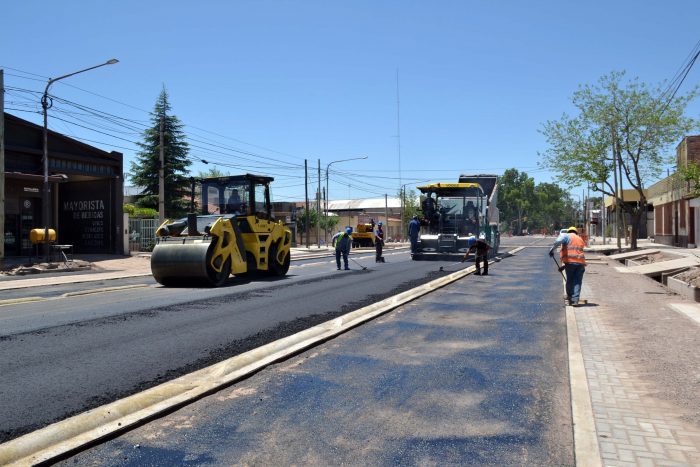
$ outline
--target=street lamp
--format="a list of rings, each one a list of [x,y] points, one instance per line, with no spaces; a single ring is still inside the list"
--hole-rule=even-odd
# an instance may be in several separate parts
[[[49,222],[49,216],[50,212],[49,207],[50,200],[49,193],[49,183],[48,179],[49,175],[48,148],[47,110],[53,105],[49,105],[48,89],[55,82],[68,77],[107,65],[118,64],[118,59],[110,59],[104,63],[61,76],[57,78],[49,79],[42,97],[41,102],[43,110],[43,176],[42,199],[42,219],[45,227],[44,231],[45,253],[47,263],[50,257]]]
[[[326,193],[325,212],[326,222],[328,217],[328,205],[330,197],[329,194],[329,169],[332,164],[342,162],[356,160],[361,160],[369,158],[368,156],[362,156],[358,157],[340,160],[336,160],[331,162],[327,164],[326,173]]]

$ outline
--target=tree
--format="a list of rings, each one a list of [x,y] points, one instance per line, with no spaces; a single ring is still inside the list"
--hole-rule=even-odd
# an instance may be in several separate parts
[[[400,190],[397,197],[402,200],[403,210],[403,216],[401,220],[401,231],[400,236],[403,238],[407,233],[407,228],[408,224],[414,215],[419,215],[421,211],[419,203],[419,198],[415,190],[409,190],[403,189],[403,194]]]
[[[306,221],[308,217],[308,223],[309,231],[313,231],[319,219],[318,213],[315,209],[311,209],[307,210],[302,208],[303,209],[298,210],[296,220],[297,231],[300,235],[300,243],[303,243],[303,235],[307,234],[306,227]]]
[[[573,95],[572,102],[578,110],[578,116],[572,117],[565,114],[558,120],[547,121],[541,130],[549,146],[542,155],[541,165],[557,173],[557,179],[570,186],[589,185],[592,190],[616,198],[616,205],[621,207],[632,217],[632,248],[637,248],[637,232],[647,205],[644,187],[652,180],[659,177],[664,162],[670,161],[663,153],[698,124],[694,120],[683,115],[687,104],[697,96],[697,87],[685,95],[676,96],[658,86],[653,90],[637,79],[624,81],[625,72],[613,72],[600,78],[597,85],[583,85]],[[639,194],[639,203],[624,203],[621,187],[626,184]]]
[[[340,219],[337,215],[329,215],[327,216],[323,215],[319,217],[320,228],[323,229],[326,235],[331,232],[335,232],[336,228],[339,223]]]
[[[214,178],[230,176],[230,172],[225,173],[217,167],[212,167],[205,171],[200,171],[198,174],[198,178]]]
[[[524,228],[524,223],[531,208],[536,204],[535,189],[535,183],[533,178],[528,176],[525,172],[520,172],[514,168],[505,171],[499,182],[499,189],[498,206],[502,219],[508,222],[509,227],[513,229],[516,235],[521,235]]]
[[[556,184],[552,183],[540,183],[535,186],[534,192],[535,196],[535,208],[532,212],[529,219],[533,228],[546,229],[550,232],[557,230],[574,223],[576,219],[572,214],[576,210],[574,202],[569,194]]]
[[[182,130],[183,126],[177,117],[169,114],[171,109],[167,92],[164,87],[156,102],[154,110],[151,114],[151,126],[143,132],[143,142],[137,143],[141,149],[137,154],[136,160],[131,163],[131,179],[136,185],[144,187],[144,196],[136,203],[141,207],[158,209],[160,150],[160,132],[161,118],[163,123],[164,143],[164,181],[165,193],[164,206],[166,217],[181,217],[187,212],[189,204],[188,196],[189,192],[189,185],[188,168],[191,164],[188,155],[189,148]]]

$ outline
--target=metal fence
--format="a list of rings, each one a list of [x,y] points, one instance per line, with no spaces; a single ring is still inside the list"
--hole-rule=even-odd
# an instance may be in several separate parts
[[[155,232],[158,226],[158,219],[129,218],[129,251],[151,251],[155,243]]]

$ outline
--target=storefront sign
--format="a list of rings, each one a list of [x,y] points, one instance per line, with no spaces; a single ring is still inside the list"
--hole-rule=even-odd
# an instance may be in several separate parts
[[[73,244],[75,252],[90,253],[98,253],[108,252],[111,248],[109,234],[111,230],[111,207],[109,203],[109,197],[110,189],[108,181],[94,181],[90,182],[79,182],[62,184],[59,199],[59,225],[58,234],[60,243]]]

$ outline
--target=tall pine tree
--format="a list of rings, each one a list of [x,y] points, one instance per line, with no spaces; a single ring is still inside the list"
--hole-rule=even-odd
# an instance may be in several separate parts
[[[137,159],[131,163],[131,178],[134,184],[145,188],[143,192],[144,196],[137,202],[137,206],[158,209],[160,146],[160,124],[163,119],[164,139],[164,182],[165,194],[164,205],[166,218],[181,217],[187,212],[189,204],[187,197],[189,193],[189,172],[188,168],[191,164],[188,155],[189,147],[182,130],[183,126],[177,117],[169,114],[171,108],[165,87],[163,87],[151,116],[152,126],[143,132],[143,142],[138,143],[141,149],[137,154]]]

